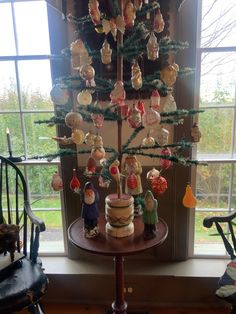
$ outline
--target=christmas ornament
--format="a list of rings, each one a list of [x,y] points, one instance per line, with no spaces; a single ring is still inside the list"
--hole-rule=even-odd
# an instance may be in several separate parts
[[[79,193],[80,189],[80,184],[81,186],[79,179],[77,177],[76,173],[76,169],[73,169],[73,174],[72,178],[70,182],[70,188],[73,192],[78,193]]]
[[[51,99],[52,100],[54,104],[59,105],[63,105],[67,104],[67,103],[69,99],[69,95],[67,90],[63,88],[60,87],[60,85],[54,85],[50,93]]]
[[[136,189],[138,184],[136,175],[132,172],[128,175],[127,182],[127,187],[130,189]]]
[[[142,142],[142,146],[146,146],[151,147],[155,145],[155,139],[149,135],[143,139]]]
[[[71,53],[71,60],[72,68],[78,70],[79,70],[82,65],[90,64],[92,63],[92,59],[89,55],[87,50],[82,40],[80,39],[77,40],[71,43],[70,49]]]
[[[153,90],[150,98],[151,103],[151,107],[154,109],[159,109],[160,107],[160,95],[158,91],[159,90]]]
[[[192,127],[191,130],[191,137],[192,137],[194,142],[200,142],[201,137],[201,133],[199,129],[198,124],[195,122]]]
[[[128,105],[126,104],[122,106],[121,109],[121,115],[123,119],[126,119],[129,115],[130,109]]]
[[[157,134],[156,140],[157,142],[160,146],[167,145],[168,143],[169,135],[169,131],[166,129],[162,127],[158,129]]]
[[[95,72],[94,68],[89,64],[85,64],[87,65],[82,65],[80,68],[80,74],[81,78],[85,80],[86,82],[86,86],[95,87],[96,85],[94,80]]]
[[[71,138],[74,144],[75,143],[76,145],[80,145],[84,143],[85,136],[83,131],[79,129],[74,129],[72,133]]]
[[[88,4],[89,14],[93,23],[96,25],[100,23],[100,19],[101,15],[99,9],[99,2],[96,0],[89,0]]]
[[[117,32],[117,28],[123,35],[125,31],[125,25],[124,18],[121,16],[119,15],[115,18],[111,18],[113,19],[108,20],[104,18],[102,21],[102,26],[103,30],[107,36],[110,31],[113,37],[114,41],[116,41]]]
[[[150,129],[154,129],[158,127],[160,123],[161,119],[160,114],[156,111],[150,107],[146,111],[143,115],[142,118],[142,123],[145,128]]]
[[[72,138],[71,137],[67,138],[66,136],[62,137],[52,137],[52,139],[56,141],[58,144],[63,145],[69,145],[73,144]]]
[[[130,109],[130,111],[129,116],[127,120],[128,120],[129,126],[133,128],[137,128],[141,126],[142,124],[142,118],[140,110],[139,110],[134,104],[132,109]]]
[[[155,237],[156,235],[156,225],[158,221],[158,217],[157,210],[158,203],[156,199],[153,196],[152,192],[148,190],[145,195],[144,200],[143,212],[142,217],[144,225],[144,230],[143,235],[145,239],[150,239]]]
[[[166,170],[167,169],[172,165],[172,164],[171,160],[166,159],[162,158],[160,160],[160,164],[162,168]],[[167,147],[163,149],[162,148],[161,155],[171,156],[171,150]]]
[[[132,1],[128,0],[124,8],[124,13],[123,11],[124,17],[125,25],[128,29],[129,28],[134,26],[134,22],[136,18],[136,9]]]
[[[53,175],[51,183],[51,187],[52,187],[54,191],[59,191],[63,190],[63,183],[61,178],[57,170]]]
[[[102,137],[98,135],[97,136],[96,135],[94,139],[94,143],[91,153],[91,158],[92,156],[95,160],[99,161],[103,159],[104,159],[105,155],[105,151],[103,147],[103,144]]]
[[[159,177],[160,173],[160,171],[158,171],[155,167],[149,171],[148,172],[146,176],[146,178],[148,181],[152,181],[154,178]]]
[[[77,98],[77,102],[78,100],[79,105],[90,105],[92,102],[92,96],[90,91],[88,90],[82,90],[79,94],[78,92]]]
[[[141,114],[141,116],[144,114],[145,110],[144,102],[140,100],[139,100],[137,104],[137,108],[140,110]]]
[[[161,176],[157,176],[159,177],[154,177],[151,182],[151,187],[153,191],[156,195],[160,195],[164,193],[166,190],[168,186],[167,187],[167,182],[165,178]]]
[[[110,184],[110,181],[104,179],[102,175],[103,174],[101,174],[98,179],[99,187],[104,188],[108,188]]]
[[[156,60],[159,56],[159,47],[156,36],[155,36],[154,32],[151,32],[151,34],[146,47],[147,47],[147,56],[149,60]]]
[[[90,132],[86,133],[84,141],[86,145],[87,144],[89,146],[93,146],[94,144],[94,140],[96,136],[96,135]]]
[[[112,49],[111,50],[110,45],[107,40],[108,39],[105,39],[101,49],[100,50],[101,56],[101,60],[103,64],[109,64],[111,63]]]
[[[160,9],[157,9],[157,12],[154,18],[153,28],[156,33],[159,33],[163,31],[164,29],[165,23],[162,15]]]
[[[125,105],[125,103],[124,101],[126,97],[126,93],[124,87],[124,85],[122,81],[117,81],[114,85],[114,87],[111,93],[110,94],[111,103],[114,104],[121,106]]]
[[[131,80],[132,86],[135,90],[139,90],[142,86],[142,75],[138,62],[135,61],[132,65],[131,70]]]
[[[65,123],[69,128],[74,129],[79,129],[79,128],[81,125],[83,121],[83,119],[80,113],[74,112],[70,112],[66,114],[65,119]]]
[[[115,160],[109,167],[109,172],[111,176],[115,181],[117,184],[117,194],[120,198],[122,194],[121,178],[119,168],[120,162],[117,160]]]
[[[179,70],[179,66],[175,63],[171,64],[173,65],[169,65],[160,71],[160,78],[165,84],[169,86],[173,86],[175,84],[177,76]]]
[[[134,0],[134,6],[136,10],[141,10],[143,2],[142,0]]]
[[[90,177],[96,172],[96,161],[93,159],[95,158],[89,157],[88,162],[87,160],[87,165],[85,170],[84,173],[85,176]]]
[[[99,199],[99,195],[97,191],[91,182],[86,182],[86,183],[84,187],[81,199],[82,203],[82,207],[81,216],[84,220],[84,236],[87,238],[92,238],[96,237],[99,233],[98,222],[99,213],[98,206],[97,204]]]
[[[195,208],[197,203],[197,200],[193,193],[190,185],[187,185],[186,188],[185,194],[183,198],[183,205],[188,208]]]
[[[105,117],[101,114],[98,114],[92,113],[91,116],[94,126],[99,129],[103,126],[104,118]]]
[[[172,94],[168,94],[164,99],[163,110],[165,112],[172,112],[177,110],[177,108],[175,100]]]

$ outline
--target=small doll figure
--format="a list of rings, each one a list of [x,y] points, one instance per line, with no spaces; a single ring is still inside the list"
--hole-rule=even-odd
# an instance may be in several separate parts
[[[84,234],[86,238],[91,238],[96,237],[99,233],[98,224],[98,220],[99,212],[97,204],[99,199],[99,195],[97,191],[91,182],[87,182],[84,187],[82,195],[82,209],[81,216],[84,220]]]
[[[134,214],[135,216],[139,216],[142,214],[142,210],[141,206],[137,201],[138,196],[143,192],[141,178],[140,176],[142,172],[142,168],[141,163],[137,160],[136,156],[131,155],[126,157],[123,166],[122,174],[126,176],[125,183],[125,193],[126,193],[133,196],[134,198]]]
[[[149,239],[155,237],[156,235],[156,224],[158,221],[157,207],[158,205],[157,201],[153,196],[152,192],[149,190],[148,190],[145,195],[144,201],[143,214],[144,232],[144,237],[145,239]]]

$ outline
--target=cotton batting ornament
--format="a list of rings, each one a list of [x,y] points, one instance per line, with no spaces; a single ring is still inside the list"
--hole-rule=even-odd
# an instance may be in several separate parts
[[[151,106],[154,109],[159,109],[160,107],[160,100],[161,98],[159,93],[158,90],[153,90],[150,98]]]
[[[161,176],[159,176],[154,178],[153,178],[151,182],[151,187],[153,191],[156,195],[161,195],[166,191],[167,187],[168,187],[167,182],[165,178]]]
[[[168,94],[164,99],[163,112],[172,112],[177,110],[177,106],[174,98],[172,94]]]
[[[65,117],[65,123],[69,128],[74,129],[79,129],[83,122],[83,119],[81,114],[76,112],[69,112]]]
[[[158,129],[156,139],[157,143],[161,146],[166,145],[168,144],[169,136],[169,131],[166,129],[162,127]]]
[[[77,100],[79,104],[80,105],[90,105],[92,102],[92,97],[91,92],[87,90],[85,90],[81,91],[80,94],[79,92],[77,96]]]
[[[152,182],[153,179],[157,177],[159,177],[160,173],[159,169],[158,171],[155,167],[149,171],[148,172],[146,176],[146,179],[151,182]]]
[[[157,128],[160,124],[161,118],[159,113],[150,107],[146,111],[143,115],[142,118],[142,123],[145,128],[149,129],[153,129]]]
[[[52,100],[54,104],[59,105],[63,105],[67,104],[67,103],[69,99],[69,95],[67,90],[62,88],[58,85],[54,85],[50,93],[51,99]]]

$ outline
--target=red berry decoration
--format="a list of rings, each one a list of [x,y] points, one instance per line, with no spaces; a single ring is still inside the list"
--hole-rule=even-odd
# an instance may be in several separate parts
[[[165,178],[161,176],[153,178],[152,182],[151,183],[151,187],[153,191],[156,195],[160,195],[164,193],[166,191],[167,187],[168,187],[167,182]]]
[[[76,175],[76,169],[73,169],[73,176],[70,183],[70,189],[76,193],[78,193],[80,188],[80,184],[81,185],[79,180]]]
[[[137,179],[134,173],[132,173],[128,176],[127,181],[127,187],[130,189],[134,189],[136,188],[138,184]]]
[[[166,170],[167,169],[172,165],[172,162],[170,160],[161,158],[160,163],[162,168]],[[171,150],[168,148],[164,148],[161,152],[162,155],[171,156]]]

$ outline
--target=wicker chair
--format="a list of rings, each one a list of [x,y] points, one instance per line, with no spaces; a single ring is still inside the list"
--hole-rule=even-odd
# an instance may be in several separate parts
[[[42,266],[38,257],[39,240],[40,232],[45,231],[45,226],[44,222],[37,218],[31,210],[28,198],[27,186],[23,174],[16,165],[9,160],[0,156],[0,264],[1,268],[0,273],[0,314],[17,312],[25,308],[31,313],[43,314],[44,313],[39,303],[39,301],[44,294],[47,288],[48,280],[43,271]]]
[[[230,256],[231,260],[222,276],[219,280],[218,284],[219,286],[215,293],[217,297],[226,301],[231,304],[231,310],[230,314],[236,314],[236,253],[236,240],[233,225],[234,227],[233,219],[236,218],[236,208],[230,214],[223,216],[208,217],[204,219],[203,224],[206,228],[211,228],[214,223],[218,232],[221,237],[224,244],[226,250]],[[227,232],[223,232],[223,224],[227,228]]]

